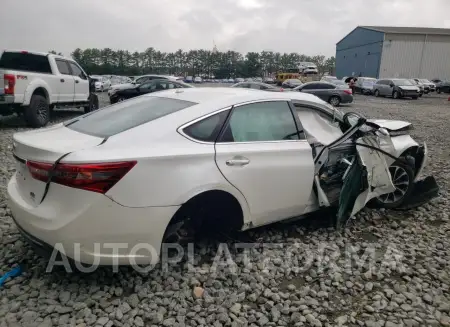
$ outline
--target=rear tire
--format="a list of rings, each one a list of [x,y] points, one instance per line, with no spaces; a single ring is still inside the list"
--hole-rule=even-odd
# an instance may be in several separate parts
[[[196,239],[206,236],[214,236],[214,234],[225,234],[242,229],[242,210],[236,199],[222,191],[211,191],[204,194],[202,194],[190,200],[179,209],[167,227],[163,239],[163,243],[176,243],[183,246]]]
[[[28,126],[34,128],[38,128],[43,127],[49,123],[50,117],[50,107],[48,101],[44,96],[34,94],[31,98],[30,105],[24,109],[24,118]]]
[[[337,96],[334,96],[330,97],[330,98],[328,102],[335,107],[338,107],[340,105],[341,99]]]

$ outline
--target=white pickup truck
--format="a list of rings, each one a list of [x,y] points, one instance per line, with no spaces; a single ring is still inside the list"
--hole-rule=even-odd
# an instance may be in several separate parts
[[[74,60],[57,55],[52,54],[27,51],[16,51],[6,50],[0,56],[0,80],[4,79],[4,86],[0,85],[0,115],[4,116],[14,114],[22,115],[29,127],[43,127],[49,122],[51,111],[56,107],[83,107],[85,112],[89,112],[98,108],[98,98],[91,92],[92,88],[89,77]]]

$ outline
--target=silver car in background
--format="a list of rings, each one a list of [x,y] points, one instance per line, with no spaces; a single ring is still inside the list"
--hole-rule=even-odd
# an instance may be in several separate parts
[[[413,99],[417,99],[420,95],[420,88],[408,79],[401,79],[398,78],[394,79],[382,79],[378,80],[374,87],[374,94],[376,97],[381,96],[388,96],[392,97],[396,99],[407,97],[411,97]]]

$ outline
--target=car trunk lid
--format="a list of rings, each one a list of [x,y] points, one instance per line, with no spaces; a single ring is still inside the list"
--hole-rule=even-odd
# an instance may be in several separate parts
[[[58,124],[49,128],[25,132],[17,133],[13,136],[13,153],[16,160],[16,176],[18,189],[24,199],[32,206],[38,206],[46,193],[46,181],[37,179],[32,176],[32,171],[44,166],[51,167],[55,165],[61,158],[69,153],[96,146],[103,142],[103,138],[93,136],[85,134],[69,129],[62,124]]]

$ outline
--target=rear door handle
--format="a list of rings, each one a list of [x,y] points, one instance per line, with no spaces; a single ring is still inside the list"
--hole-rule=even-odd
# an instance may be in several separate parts
[[[234,157],[234,158],[227,160],[226,163],[227,166],[244,166],[250,163],[250,161],[248,158],[242,157]]]
[[[75,80],[75,83],[79,83],[79,80]]]
[[[64,79],[60,79],[60,82],[64,82],[65,80]]]

